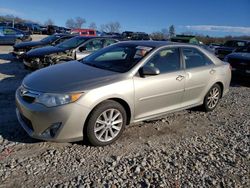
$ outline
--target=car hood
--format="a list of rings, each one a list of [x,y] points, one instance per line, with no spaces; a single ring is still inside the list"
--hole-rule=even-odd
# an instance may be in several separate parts
[[[232,53],[227,56],[229,58],[239,59],[246,60],[250,60],[250,53],[238,52],[234,52],[236,53]]]
[[[40,41],[32,41],[30,42],[22,42],[14,45],[14,48],[20,49],[25,48],[33,47],[38,46],[45,45],[47,44]]]
[[[65,49],[60,48],[53,46],[45,46],[47,47],[36,48],[38,49],[33,49],[26,53],[26,56],[30,58],[35,57],[43,57],[43,56],[52,54],[61,52],[65,52]]]
[[[122,74],[89,66],[77,61],[68,62],[56,65],[41,69],[32,73],[25,77],[22,84],[25,88],[36,91],[51,93],[68,93],[80,91],[86,91],[97,87],[105,84],[112,83],[116,80],[116,82],[120,78]]]

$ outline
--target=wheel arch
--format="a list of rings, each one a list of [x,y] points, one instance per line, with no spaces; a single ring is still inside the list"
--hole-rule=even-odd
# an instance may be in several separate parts
[[[218,84],[220,86],[221,90],[221,94],[220,99],[223,95],[224,89],[224,86],[222,82],[220,81],[218,81],[213,85]]]
[[[127,116],[126,120],[127,118],[126,125],[128,125],[130,123],[132,114],[131,111],[131,110],[128,103],[124,100],[120,98],[115,97],[113,98],[108,98],[104,100],[103,100],[95,105],[89,113],[84,124],[84,130],[87,126],[86,125],[94,109],[99,105],[105,101],[110,100],[114,101],[120,104],[125,110]]]

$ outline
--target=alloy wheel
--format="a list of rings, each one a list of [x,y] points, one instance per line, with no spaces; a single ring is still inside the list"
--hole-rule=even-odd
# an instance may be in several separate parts
[[[118,135],[122,128],[123,124],[123,119],[122,114],[119,110],[115,109],[111,108],[113,109],[108,109],[103,112],[97,119],[95,123],[94,130],[95,137],[100,141],[103,142],[107,142],[112,140]]]
[[[216,87],[214,87],[209,93],[207,100],[207,106],[211,109],[213,109],[217,104],[219,100],[220,96],[220,92],[218,88]]]

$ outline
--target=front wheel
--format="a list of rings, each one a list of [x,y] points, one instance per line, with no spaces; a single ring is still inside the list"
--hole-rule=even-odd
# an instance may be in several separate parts
[[[214,110],[217,105],[219,102],[221,95],[221,88],[218,84],[214,84],[216,85],[213,85],[206,95],[205,97],[203,106],[205,111],[210,111]]]
[[[88,140],[92,145],[97,146],[104,146],[112,143],[118,139],[122,133],[124,129],[126,122],[126,112],[122,106],[118,103],[114,101],[108,100],[103,102],[96,107],[91,114],[86,126],[87,126],[86,131],[87,136]]]

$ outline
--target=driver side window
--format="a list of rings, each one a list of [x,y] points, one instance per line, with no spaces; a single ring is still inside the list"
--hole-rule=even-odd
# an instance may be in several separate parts
[[[160,74],[165,73],[172,72],[180,70],[181,66],[180,65],[180,58],[179,49],[177,48],[167,48],[159,51],[147,62],[145,66],[151,66],[159,69],[160,70]]]

